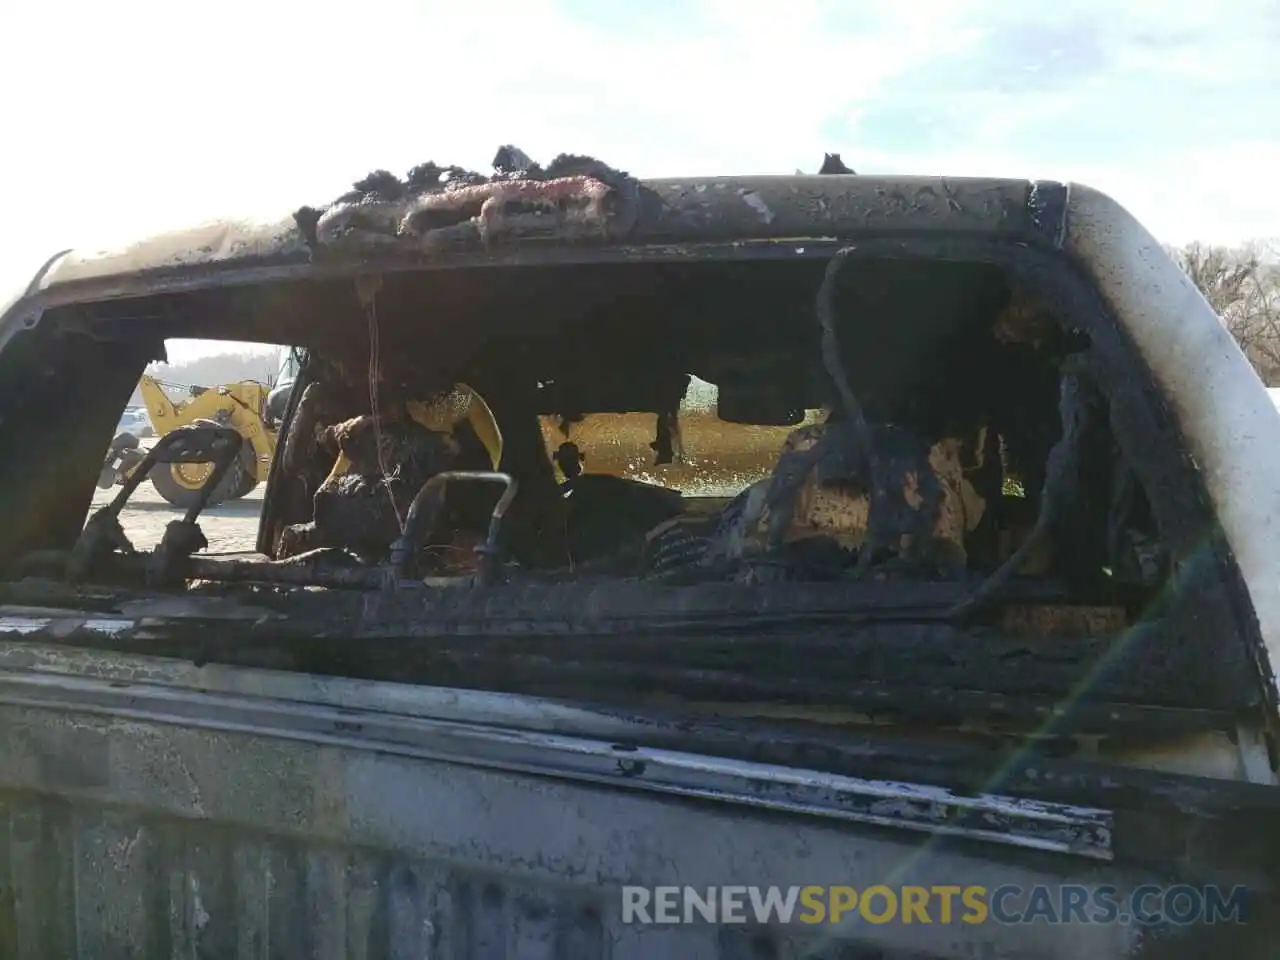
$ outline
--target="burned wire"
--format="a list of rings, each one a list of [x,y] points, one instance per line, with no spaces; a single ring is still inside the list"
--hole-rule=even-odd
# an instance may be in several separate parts
[[[380,353],[380,334],[376,303],[376,298],[381,286],[381,277],[377,275],[356,277],[356,293],[366,312],[369,334],[369,351],[368,384],[371,415],[377,459],[382,485],[386,491],[402,534],[407,523],[396,502],[391,485],[391,471],[387,462],[382,428],[379,383],[381,374]]]
[[[854,247],[845,247],[838,251],[828,263],[816,300],[816,311],[821,331],[821,354],[824,367],[834,386],[843,409],[846,421],[844,426],[851,434],[856,448],[855,452],[866,465],[869,499],[867,543],[859,553],[858,568],[865,571],[870,565],[873,553],[871,531],[875,529],[875,520],[877,513],[877,492],[881,487],[874,438],[864,410],[849,385],[837,336],[834,306],[834,295],[837,279],[844,266],[856,251]]]

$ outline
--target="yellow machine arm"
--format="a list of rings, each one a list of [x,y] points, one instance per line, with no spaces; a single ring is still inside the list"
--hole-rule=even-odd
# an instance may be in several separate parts
[[[157,378],[144,374],[139,380],[139,390],[157,436],[162,436],[175,428],[191,424],[198,420],[208,420],[226,424],[237,430],[254,449],[256,465],[255,480],[265,482],[275,450],[276,436],[266,428],[263,420],[268,389],[265,385],[250,380],[206,389],[177,405],[172,401]]]

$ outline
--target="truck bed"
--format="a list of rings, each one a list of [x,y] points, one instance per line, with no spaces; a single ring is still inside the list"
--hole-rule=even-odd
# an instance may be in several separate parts
[[[306,676],[18,643],[0,652],[0,957],[62,957],[815,957],[1130,956],[1141,931],[1120,925],[1075,925],[1057,928],[1047,942],[1042,926],[861,924],[821,928],[623,924],[621,886],[976,884],[1134,883],[1111,859],[1108,811],[1004,800],[1009,830],[949,839],[940,824],[912,823],[909,788],[791,770],[790,787],[777,768],[672,751],[628,749],[643,721],[531,698]],[[930,801],[999,804],[935,791]]]

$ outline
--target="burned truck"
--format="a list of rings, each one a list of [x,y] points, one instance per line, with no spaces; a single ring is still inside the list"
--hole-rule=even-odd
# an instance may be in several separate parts
[[[1280,641],[1280,550],[1267,530],[1280,509],[1280,419],[1231,337],[1155,241],[1113,201],[1085,187],[1038,181],[858,176],[837,161],[816,175],[643,180],[589,157],[562,155],[543,167],[505,146],[489,175],[427,162],[400,177],[378,170],[335,199],[262,227],[226,224],[155,238],[118,253],[55,256],[5,312],[0,331],[0,441],[22,465],[0,483],[0,811],[0,956],[103,956],[131,944],[138,955],[404,956],[1133,957],[1265,956],[1276,928],[1280,793],[1274,654]],[[104,443],[128,394],[168,339],[190,336],[289,345],[298,359],[252,555],[212,555],[196,502],[152,550],[135,547],[121,518],[134,484],[86,517]],[[856,911],[819,929],[785,922],[640,924],[621,911],[622,889],[889,885],[1036,890],[1205,891],[1233,906],[1230,919],[1157,911],[1090,922],[876,923]],[[167,434],[147,453],[151,462],[210,462],[209,490],[241,452],[234,431],[199,425]]]

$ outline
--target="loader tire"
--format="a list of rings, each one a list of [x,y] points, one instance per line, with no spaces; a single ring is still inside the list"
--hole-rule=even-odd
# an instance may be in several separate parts
[[[149,472],[152,484],[163,499],[177,507],[186,509],[198,503],[200,488],[212,469],[212,464],[158,464]],[[206,507],[212,507],[235,497],[234,491],[244,486],[245,460],[243,452],[230,466],[210,497]]]
[[[256,475],[257,463],[257,454],[250,443],[245,442],[240,453],[239,462],[242,469],[240,474],[241,482],[232,492],[228,499],[240,499],[246,496],[255,489],[259,482]]]

